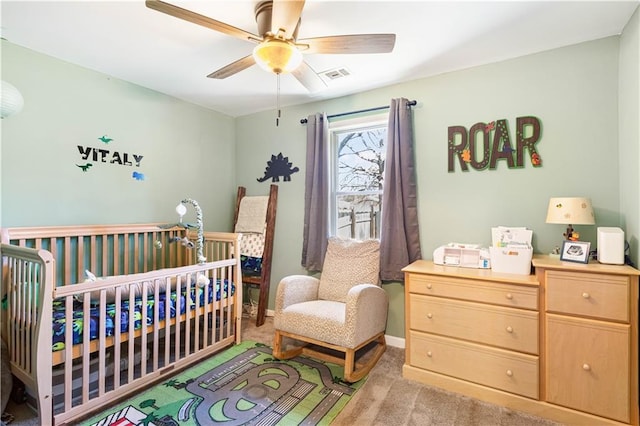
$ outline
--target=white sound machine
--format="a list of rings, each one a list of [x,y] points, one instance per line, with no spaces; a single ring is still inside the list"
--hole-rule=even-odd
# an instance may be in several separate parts
[[[609,264],[624,264],[624,245],[625,247],[624,232],[622,229],[615,227],[597,227],[597,259],[600,263]]]

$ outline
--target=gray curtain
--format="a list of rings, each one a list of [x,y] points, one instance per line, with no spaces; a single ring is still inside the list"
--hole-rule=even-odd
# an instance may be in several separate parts
[[[404,279],[401,269],[416,260],[421,258],[417,205],[417,194],[411,109],[406,98],[400,98],[391,100],[389,115],[387,146],[387,156],[385,161],[384,184],[382,203],[380,270],[381,279],[388,281],[400,281]]]
[[[305,202],[302,259],[302,266],[309,271],[321,271],[327,245],[328,233],[329,184],[328,177],[329,170],[328,125],[326,114],[319,113],[308,117],[307,122],[306,172],[305,179]]]

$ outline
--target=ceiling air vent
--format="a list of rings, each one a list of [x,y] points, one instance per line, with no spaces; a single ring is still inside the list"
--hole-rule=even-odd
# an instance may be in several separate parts
[[[344,68],[335,68],[337,69],[332,69],[327,71],[321,72],[322,76],[328,80],[334,80],[352,75],[348,69]]]

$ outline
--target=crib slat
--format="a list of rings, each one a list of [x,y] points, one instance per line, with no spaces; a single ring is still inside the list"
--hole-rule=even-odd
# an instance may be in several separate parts
[[[182,276],[184,286],[185,298],[185,315],[184,328],[181,327],[181,336],[183,336],[181,342],[184,348],[184,356],[188,356],[189,352],[190,344],[190,339],[191,335],[188,331],[191,327],[191,313],[189,307],[191,301],[189,296],[191,289],[191,281],[186,274]],[[179,351],[180,353],[183,351]]]
[[[101,247],[102,245],[101,256],[102,262],[101,269],[100,271],[103,276],[107,276],[109,275],[108,270],[108,264],[109,256],[110,256],[108,248],[109,240],[106,236],[101,236]]]
[[[57,285],[67,285],[73,282],[72,275],[74,270],[72,268],[72,263],[73,259],[72,254],[72,238],[67,236],[63,238],[64,268],[63,267],[64,274],[63,283],[57,283]]]
[[[142,284],[143,292],[142,292],[141,315],[141,327],[145,329],[149,323],[147,320],[148,316],[147,291],[148,293],[148,281],[143,281]],[[141,373],[142,375],[146,374],[147,370],[147,357],[145,356],[147,351],[147,339],[148,333],[142,333],[141,336],[141,345],[140,345],[142,353],[141,360]]]
[[[30,337],[36,333],[38,325],[37,300],[38,300],[39,286],[29,286],[26,291],[27,295],[27,314],[26,321],[28,325],[27,332],[28,333],[25,337],[25,353],[30,354],[38,348],[32,346],[34,343]],[[40,283],[37,265],[30,263],[28,269],[28,279],[24,282],[29,283]],[[31,356],[28,356],[28,367],[29,371],[34,371],[35,367],[31,361]]]
[[[154,297],[153,324],[159,324],[160,320],[160,304],[158,303],[160,299],[160,285],[162,281],[157,278],[154,282]],[[159,363],[158,355],[159,347],[159,328],[155,326],[153,330],[152,347],[152,355],[153,363],[152,370],[157,372]],[[168,295],[165,287],[165,297]]]
[[[151,258],[153,252],[152,247],[153,249],[153,243],[149,241],[149,236],[145,235],[142,235],[143,247],[144,247],[142,257],[141,256],[142,268],[140,268],[144,271],[149,270],[149,266],[148,264],[149,260],[147,260]]]
[[[75,282],[81,282],[84,276],[84,272],[83,265],[85,264],[84,259],[85,256],[84,239],[82,236],[76,238],[77,249],[73,258],[72,262],[74,262],[76,266],[76,279],[74,280],[71,279],[64,284]],[[93,269],[90,264],[87,269]]]
[[[139,272],[139,257],[140,244],[138,238],[139,237],[138,233],[134,233],[131,235],[127,235],[127,240],[131,247],[133,263],[132,268],[129,273],[135,273]]]
[[[128,303],[129,303],[128,336],[128,361],[130,362],[134,359],[135,337],[135,297],[134,288],[130,286],[129,290]],[[134,368],[128,368],[128,377],[127,382],[129,383],[133,382],[134,378]]]
[[[120,387],[121,381],[121,370],[119,367],[121,363],[122,333],[118,332],[122,329],[122,314],[121,310],[122,302],[121,288],[116,286],[115,293],[115,312],[114,325],[115,329],[114,338],[115,343],[113,347],[114,351],[114,371],[114,390],[116,390]]]
[[[180,354],[181,332],[181,327],[177,324],[174,330],[174,334],[175,338],[173,351],[174,355],[174,362],[178,362],[180,358]],[[176,290],[176,294],[181,294],[182,286],[182,276],[178,276],[177,279]],[[179,301],[176,305],[177,310],[176,315],[180,314],[183,302]]]
[[[206,290],[208,286],[201,287],[198,282],[199,277],[201,273],[197,273],[193,275],[194,289],[195,300],[194,321],[195,331],[193,335],[194,339],[193,344],[193,353],[197,352],[200,348],[200,333],[201,317],[200,306],[201,308],[200,299],[200,290],[206,298]],[[205,304],[207,299],[203,299]]]
[[[64,361],[65,359],[64,368],[64,383],[72,383],[73,379],[72,374],[72,351],[73,345],[72,334],[73,332],[72,327],[65,327],[65,351]],[[73,296],[67,296],[65,300],[65,324],[72,324],[73,312]],[[72,407],[72,391],[70,386],[68,390],[65,386],[64,395],[64,409],[67,410]]]
[[[82,403],[86,403],[89,399],[89,389],[90,371],[89,369],[90,365],[89,361],[90,353],[88,344],[82,344],[82,356],[81,360],[82,370]],[[90,342],[90,336],[90,293],[84,293],[83,298],[83,309],[82,313],[83,317],[83,342]],[[70,321],[65,324],[74,324],[74,322]]]
[[[99,315],[100,322],[99,327],[99,331],[98,370],[98,394],[102,396],[105,392],[106,386],[106,347],[105,343],[106,335],[106,322],[107,318],[106,311],[107,304],[106,303],[106,294],[105,290],[100,292]]]
[[[25,327],[25,302],[26,304],[25,295],[25,286],[23,285],[25,272],[24,269],[27,265],[20,264],[20,273],[19,271],[20,280],[17,284],[17,292],[16,292],[18,303],[17,307],[19,316],[17,341],[19,346],[18,349],[17,359],[20,364],[25,366],[25,371],[30,372],[30,366],[26,363],[28,363],[25,350],[25,342],[26,338]]]
[[[120,269],[120,239],[118,234],[112,234],[113,244],[113,249],[112,253],[114,254],[113,263],[113,270],[108,273],[111,275],[120,275],[120,274],[124,275],[126,273]]]
[[[89,270],[93,272],[94,274],[98,273],[97,264],[97,255],[96,251],[97,243],[96,244],[97,239],[95,235],[91,235],[89,238],[90,242],[90,245],[89,245],[91,253],[90,254],[90,266]],[[79,275],[79,277],[78,281],[83,281],[79,278],[83,276],[84,275]],[[85,271],[81,271],[82,274]]]
[[[208,346],[211,342],[209,334],[209,325],[211,324],[215,329],[215,318],[212,318],[211,311],[211,306],[208,302],[210,296],[215,302],[216,298],[216,293],[215,291],[216,281],[209,281],[213,283],[213,286],[206,285],[204,288],[204,314],[203,329],[202,334],[203,338],[202,345],[203,348]],[[207,280],[211,280],[210,275]]]

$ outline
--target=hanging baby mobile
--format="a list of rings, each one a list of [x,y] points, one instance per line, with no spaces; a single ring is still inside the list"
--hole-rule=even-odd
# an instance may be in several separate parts
[[[197,230],[197,239],[196,241],[197,257],[199,263],[204,263],[207,258],[203,255],[204,247],[204,237],[203,214],[202,210],[199,204],[195,199],[187,198],[181,201],[176,207],[176,212],[179,216],[179,221],[176,223],[171,223],[159,225],[159,228],[163,229],[180,228],[184,230],[195,229]],[[185,204],[191,204],[194,208],[196,212],[196,223],[194,224],[183,222],[183,218],[187,211]],[[183,237],[176,236],[171,238],[169,242],[179,242],[184,246],[190,249],[194,247],[193,242],[189,240],[186,232]],[[163,243],[159,240],[158,240],[153,243],[157,249],[162,248]]]
[[[448,131],[448,172],[454,172],[456,161],[463,172],[469,171],[469,166],[477,171],[486,169],[495,170],[499,160],[505,161],[509,169],[516,168],[521,168],[525,166],[525,157],[527,150],[532,167],[541,167],[542,160],[535,145],[541,140],[541,121],[537,118],[532,116],[516,117],[515,145],[510,137],[508,129],[508,123],[506,119],[495,120],[488,123],[480,122],[475,124],[468,130],[463,126],[449,126]]]
[[[272,155],[271,160],[267,162],[267,166],[263,177],[257,179],[258,182],[266,182],[269,178],[273,182],[279,182],[281,176],[284,182],[291,181],[291,175],[299,171],[299,167],[292,167],[292,163],[289,161],[288,157],[284,157],[282,153],[277,154],[279,155]]]
[[[81,145],[76,145],[80,156],[80,161],[74,164],[83,172],[89,172],[96,163],[103,163],[107,164],[131,167],[140,168],[143,157],[144,156],[136,153],[123,152],[112,149],[110,143],[114,142],[114,139],[105,134],[96,139],[100,141],[105,145],[96,147]],[[145,181],[145,174],[135,169],[131,174],[132,178],[137,181]]]

